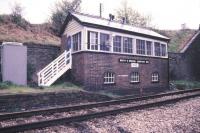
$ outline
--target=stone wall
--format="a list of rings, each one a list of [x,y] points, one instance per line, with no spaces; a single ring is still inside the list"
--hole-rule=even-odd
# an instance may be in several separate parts
[[[39,44],[29,43],[25,43],[23,44],[27,46],[27,73],[27,80],[29,84],[36,83],[37,83],[37,72],[38,72],[43,68],[57,57],[60,55],[60,47],[58,46],[45,45]]]
[[[82,84],[88,89],[97,90],[102,89],[100,90],[107,89],[132,89],[136,91],[140,91],[141,87],[144,91],[152,90],[152,89],[156,90],[156,88],[163,89],[167,89],[168,87],[168,59],[157,58],[149,57],[134,56],[115,54],[108,53],[86,52],[80,52],[78,53],[74,53],[72,56],[72,71],[73,77],[75,82]],[[139,64],[139,68],[132,68],[130,63],[120,63],[119,60],[121,58],[129,59],[142,60],[147,60],[151,63],[147,64]],[[115,73],[115,84],[107,85],[106,86],[103,82],[104,73],[106,72],[111,72]],[[130,76],[131,72],[139,72],[140,76],[140,82],[138,83],[130,83]],[[154,71],[159,73],[159,79],[160,79],[158,83],[152,83],[151,80],[151,75]]]
[[[106,96],[92,93],[91,93],[84,91],[66,91],[62,90],[64,91],[48,92],[35,93],[23,94],[14,94],[2,95],[1,93],[0,100],[0,113],[5,112],[11,112],[22,111],[26,110],[43,108],[57,106],[68,106],[74,104],[86,103],[91,102],[98,102],[107,100],[111,100],[112,99]]]

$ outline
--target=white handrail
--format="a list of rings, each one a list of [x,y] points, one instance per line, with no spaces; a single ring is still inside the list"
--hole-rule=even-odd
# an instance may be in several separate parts
[[[71,69],[72,61],[71,54],[71,50],[67,51],[64,51],[60,56],[55,59],[40,71],[37,73],[38,77],[38,85],[41,86],[50,86],[52,84],[61,76],[69,69]]]

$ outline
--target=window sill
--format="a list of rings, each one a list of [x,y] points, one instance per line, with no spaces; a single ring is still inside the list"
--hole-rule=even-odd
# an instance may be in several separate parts
[[[159,83],[159,81],[151,81],[151,83]]]
[[[139,84],[141,82],[139,81],[130,81],[131,84]]]
[[[105,85],[113,85],[117,83],[112,82],[114,83],[102,83]]]
[[[113,54],[111,53],[116,54],[125,55],[129,55],[133,56],[131,55],[136,56],[148,57],[157,58],[161,58],[168,59],[168,58],[167,54],[166,56],[162,56],[148,55],[142,55],[130,53],[120,52],[115,52],[107,51],[93,50],[80,50],[76,51],[72,51],[72,55],[73,54],[81,52],[91,52],[104,53]]]

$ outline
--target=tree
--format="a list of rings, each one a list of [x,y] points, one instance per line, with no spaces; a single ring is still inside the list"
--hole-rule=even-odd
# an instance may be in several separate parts
[[[22,20],[22,13],[23,9],[21,5],[19,3],[15,3],[13,7],[12,6],[12,11],[11,15],[12,17],[12,21],[17,24],[20,25]]]
[[[128,1],[123,1],[122,6],[121,8],[117,9],[116,15],[118,20],[123,20],[121,19],[125,18],[125,22],[128,24],[134,25],[135,26],[144,27],[148,27],[150,26],[151,18],[150,16],[145,16],[141,14],[137,11],[130,7],[128,7],[127,2]]]
[[[81,0],[75,0],[71,1],[67,0],[63,0],[61,1],[56,3],[55,6],[56,4],[55,8],[52,13],[51,18],[51,22],[53,27],[55,31],[55,33],[59,34],[61,28],[63,24],[65,19],[69,12],[81,11],[80,10],[80,6]]]

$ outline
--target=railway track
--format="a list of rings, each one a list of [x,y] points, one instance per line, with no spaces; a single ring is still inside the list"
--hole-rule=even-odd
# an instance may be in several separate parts
[[[129,98],[131,97],[121,99],[104,102],[100,102],[96,103],[79,105],[73,106],[69,106],[54,108],[52,108],[36,110],[20,112],[11,113],[3,114],[0,115],[0,121],[1,125],[4,125],[0,128],[0,132],[6,133],[9,132],[17,132],[35,129],[64,124],[69,124],[69,123],[82,121],[94,118],[103,117],[110,115],[115,115],[122,112],[132,111],[149,108],[162,105],[169,104],[180,101],[186,99],[195,97],[200,96],[200,89],[196,89],[194,90],[180,91],[164,93],[160,94],[142,97],[134,98]],[[29,121],[22,124],[18,124],[14,123],[19,119],[22,120],[22,118],[25,120],[29,120]],[[36,116],[40,116],[40,120],[32,121],[31,120],[36,117],[37,118]]]

